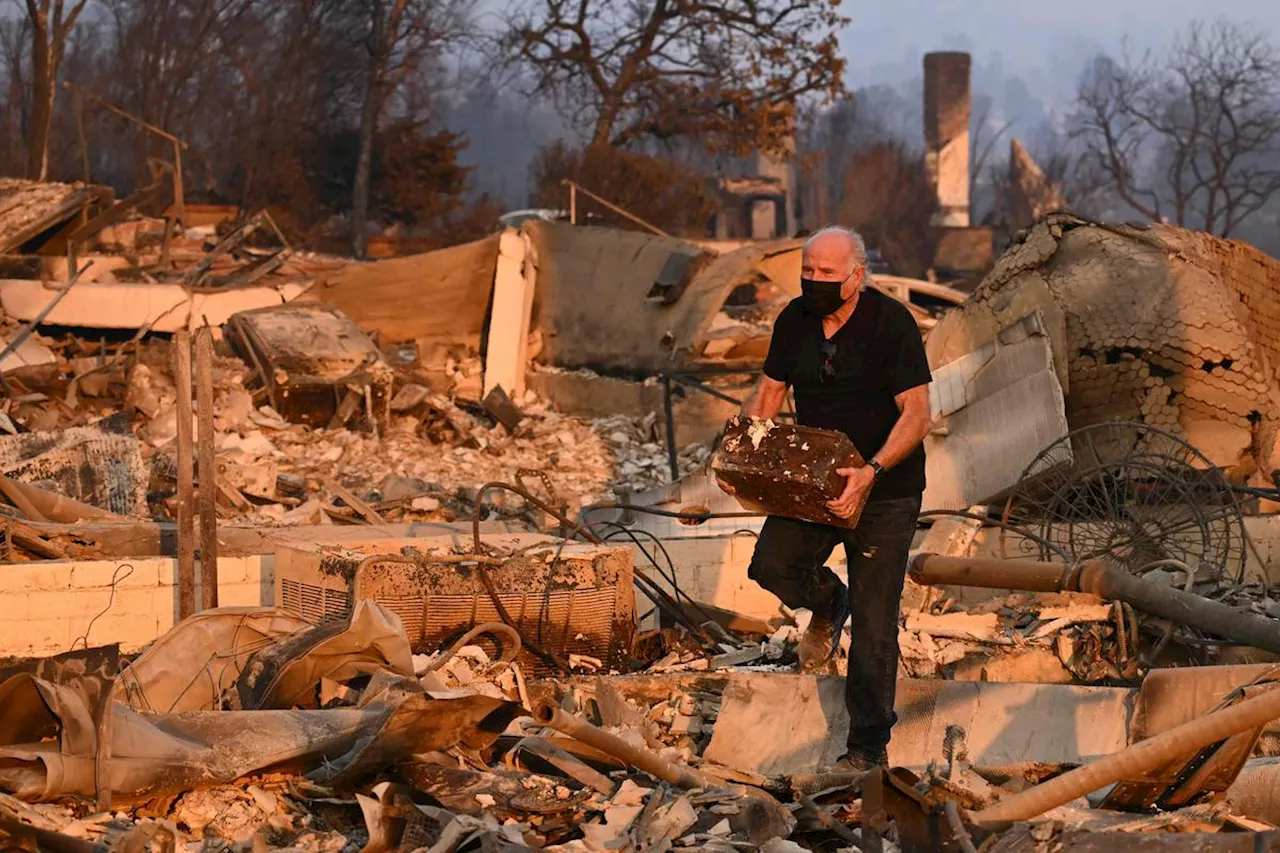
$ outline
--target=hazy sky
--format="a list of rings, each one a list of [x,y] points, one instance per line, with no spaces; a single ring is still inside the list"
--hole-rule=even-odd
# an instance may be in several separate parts
[[[1174,34],[1194,20],[1219,17],[1252,25],[1280,38],[1280,2],[1273,0],[1088,0],[1033,2],[1026,0],[898,0],[875,2],[845,0],[840,9],[852,21],[840,38],[849,64],[848,87],[854,89],[870,84],[902,81],[920,73],[921,54],[932,49],[965,49],[973,53],[975,64],[1000,64],[1007,75],[1020,77],[1038,98],[1055,99],[1073,91],[1082,63],[1100,51],[1118,52],[1126,36],[1139,49],[1166,44]]]
[[[966,50],[972,54],[974,96],[991,100],[990,127],[1009,123],[1010,132],[1034,147],[1038,128],[1053,126],[1069,105],[1083,66],[1100,52],[1119,54],[1126,39],[1138,52],[1168,44],[1175,33],[1197,19],[1227,18],[1267,33],[1280,44],[1280,0],[985,0],[843,0],[841,11],[851,22],[840,38],[848,62],[847,87],[851,90],[887,85],[898,93],[888,95],[881,115],[897,125],[891,129],[908,139],[921,139],[922,102],[919,89],[923,53],[934,50]],[[528,159],[537,147],[564,132],[556,118],[530,112],[526,103],[471,102],[451,122],[472,140],[464,159],[483,166],[474,182],[511,203],[524,203]],[[500,28],[514,0],[474,0],[486,25]]]

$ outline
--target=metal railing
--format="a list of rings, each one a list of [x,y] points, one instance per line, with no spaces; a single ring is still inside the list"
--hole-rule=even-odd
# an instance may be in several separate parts
[[[672,483],[681,477],[678,456],[678,446],[674,416],[674,385],[703,393],[740,407],[745,402],[701,381],[700,377],[741,374],[757,376],[761,373],[760,369],[724,367],[705,367],[692,370],[660,374],[663,387],[666,450]],[[794,404],[792,394],[788,391],[786,408],[777,416],[781,419],[795,420]]]

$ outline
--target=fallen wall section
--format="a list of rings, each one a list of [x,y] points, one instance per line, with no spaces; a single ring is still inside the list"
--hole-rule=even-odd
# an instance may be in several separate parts
[[[183,328],[194,329],[205,324],[220,325],[237,312],[289,302],[307,290],[310,282],[290,282],[277,287],[261,286],[195,293],[190,297],[182,284],[88,282],[75,285],[44,320],[44,325],[108,329],[134,329],[147,328],[160,333],[171,333]],[[8,317],[24,322],[34,320],[58,292],[38,280],[0,279],[0,304]]]
[[[497,265],[499,238],[498,234],[482,240],[427,253],[367,263],[352,263],[308,293],[305,299],[325,302],[341,309],[365,330],[379,332],[383,344],[421,340],[479,342],[484,327]]]

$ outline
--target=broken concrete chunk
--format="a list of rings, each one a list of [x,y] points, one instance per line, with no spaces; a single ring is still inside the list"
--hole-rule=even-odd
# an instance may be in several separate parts
[[[651,793],[653,789],[639,786],[631,779],[625,779],[611,798],[611,802],[617,806],[638,806],[644,803],[646,797]]]
[[[650,847],[659,847],[665,842],[669,842],[682,836],[698,822],[698,815],[687,794],[660,808],[654,817],[645,828],[645,846]]]
[[[399,389],[391,400],[390,407],[393,412],[401,413],[411,411],[424,403],[431,395],[431,390],[423,385],[410,383],[403,386]]]

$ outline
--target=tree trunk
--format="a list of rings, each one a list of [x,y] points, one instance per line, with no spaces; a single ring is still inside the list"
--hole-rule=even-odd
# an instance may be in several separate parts
[[[381,0],[373,2],[373,18],[369,49],[369,60],[359,132],[359,146],[354,183],[351,218],[351,230],[352,252],[355,257],[362,259],[367,255],[367,239],[366,228],[368,213],[374,139],[381,100],[381,81],[385,54],[384,45],[386,41],[384,9]]]
[[[47,180],[49,138],[53,114],[55,74],[49,28],[48,11],[46,6],[32,16],[32,82],[31,120],[27,148],[27,174],[30,179],[40,181]]]

